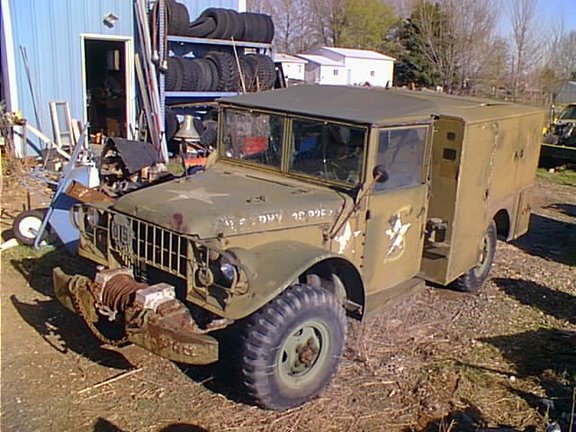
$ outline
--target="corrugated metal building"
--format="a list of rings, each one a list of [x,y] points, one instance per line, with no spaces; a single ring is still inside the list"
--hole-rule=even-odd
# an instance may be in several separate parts
[[[99,111],[122,112],[121,124],[104,124],[108,119],[105,115],[101,118],[91,116],[91,124],[100,122],[125,135],[134,124],[136,116],[136,79],[134,71],[134,54],[138,46],[133,0],[1,0],[1,56],[2,86],[0,98],[5,100],[9,111],[21,111],[23,116],[50,136],[52,132],[48,102],[53,100],[68,101],[72,117],[85,123],[90,116],[90,110]],[[245,10],[245,0],[218,0],[214,1],[178,0],[187,6],[192,20],[207,7],[220,7]],[[116,87],[121,87],[123,92],[116,104],[98,105],[98,93],[104,86],[114,94]],[[24,58],[26,56],[31,79],[29,79]],[[105,81],[117,81],[109,86]]]

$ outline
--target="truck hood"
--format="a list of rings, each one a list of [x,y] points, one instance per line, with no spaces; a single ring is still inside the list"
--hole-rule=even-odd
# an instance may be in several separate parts
[[[344,207],[351,204],[351,199],[345,195],[324,187],[304,184],[264,173],[249,171],[230,170],[222,166],[215,165],[208,170],[197,174],[130,193],[118,199],[113,207],[117,211],[151,223],[185,234],[196,235],[201,239],[237,235],[245,233],[269,231],[274,229],[333,223]]]

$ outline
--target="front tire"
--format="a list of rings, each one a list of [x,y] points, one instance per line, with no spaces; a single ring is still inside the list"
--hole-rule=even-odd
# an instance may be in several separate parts
[[[476,265],[453,282],[451,285],[455,290],[472,293],[479,291],[489,276],[496,250],[497,230],[495,222],[491,221],[482,238],[479,247],[479,256]]]
[[[300,405],[319,394],[327,385],[336,371],[344,348],[346,333],[346,318],[344,309],[333,294],[323,289],[304,285],[295,285],[284,292],[254,315],[246,329],[244,340],[244,352],[242,358],[242,378],[250,397],[259,405],[265,408],[276,410],[283,410]]]

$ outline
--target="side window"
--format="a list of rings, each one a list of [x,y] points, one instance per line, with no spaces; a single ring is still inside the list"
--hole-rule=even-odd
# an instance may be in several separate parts
[[[376,183],[375,187],[375,191],[382,191],[417,185],[423,183],[423,167],[427,130],[425,126],[418,127],[380,130],[377,164],[383,166],[388,175],[388,181],[381,183]]]

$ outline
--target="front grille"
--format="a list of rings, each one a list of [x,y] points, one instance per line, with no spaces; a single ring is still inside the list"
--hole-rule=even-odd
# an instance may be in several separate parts
[[[193,241],[189,238],[173,231],[118,213],[108,210],[98,210],[98,223],[91,226],[85,220],[83,228],[84,237],[105,255],[112,253],[121,260],[124,265],[133,266],[145,264],[182,278],[187,278],[187,263],[193,264],[196,260],[192,258],[198,255]],[[90,211],[94,211],[93,207]]]

